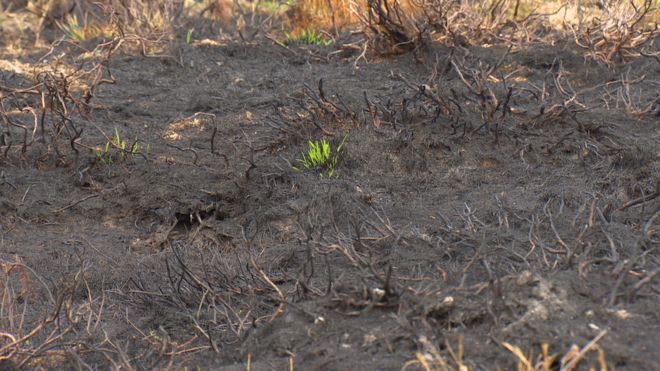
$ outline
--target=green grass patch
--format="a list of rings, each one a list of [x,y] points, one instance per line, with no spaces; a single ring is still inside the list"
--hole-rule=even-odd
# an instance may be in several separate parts
[[[304,29],[298,33],[294,34],[285,33],[286,37],[286,44],[309,45],[322,46],[326,46],[330,45],[334,42],[322,33],[314,30]]]
[[[306,170],[318,172],[321,177],[326,176],[331,178],[337,176],[335,170],[337,165],[344,150],[348,135],[345,135],[341,142],[336,145],[326,139],[311,141],[313,140],[308,141],[308,146],[307,150],[302,152],[298,161],[302,167],[300,168],[294,166],[294,170],[301,171]]]
[[[67,15],[63,21],[56,21],[57,27],[70,39],[77,42],[81,42],[85,40],[87,36],[86,27],[81,25],[76,15]]]
[[[139,140],[137,138],[131,143],[122,138],[119,133],[117,128],[115,128],[115,136],[108,141],[106,143],[103,149],[96,152],[96,155],[99,160],[105,164],[111,164],[116,161],[123,161],[129,156],[142,154],[142,147]],[[149,150],[149,146],[147,146],[147,154]]]

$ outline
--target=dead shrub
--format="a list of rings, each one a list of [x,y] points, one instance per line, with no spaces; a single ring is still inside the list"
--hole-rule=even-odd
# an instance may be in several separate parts
[[[67,143],[73,154],[79,154],[79,148],[86,146],[79,141],[85,127],[84,120],[93,108],[91,101],[100,85],[114,83],[114,79],[109,71],[107,62],[117,45],[114,40],[99,46],[99,56],[77,65],[65,54],[59,57],[56,63],[39,64],[31,76],[22,76],[20,80],[15,81],[16,85],[0,85],[0,152],[3,158],[15,155],[24,160],[32,157],[35,166],[39,167],[54,160],[56,165],[62,165],[66,163],[70,153],[64,150]],[[61,42],[54,45],[51,53],[60,46]],[[34,148],[34,152],[27,151]]]
[[[333,28],[337,36],[341,27],[356,28],[365,37],[362,41],[347,46],[364,45],[360,48],[381,54],[398,53],[418,49],[426,38],[452,46],[479,45],[501,43],[519,45],[540,40],[553,33],[556,39],[572,34],[577,44],[586,49],[594,59],[608,63],[616,61],[625,61],[642,56],[659,58],[657,37],[660,32],[657,25],[658,0],[638,0],[627,2],[613,0],[596,3],[575,4],[563,3],[545,3],[532,0],[314,0],[297,3],[295,10],[294,28]]]
[[[588,50],[587,54],[596,60],[609,64],[616,62],[624,62],[642,56],[653,57],[660,60],[660,50],[656,40],[660,34],[658,27],[658,2],[654,0],[643,0],[637,2],[603,1],[600,12],[584,24],[578,25],[579,29],[573,28],[576,44]]]

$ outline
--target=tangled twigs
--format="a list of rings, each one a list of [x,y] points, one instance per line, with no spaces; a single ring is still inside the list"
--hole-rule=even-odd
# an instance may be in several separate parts
[[[58,292],[55,296],[39,275],[18,258],[14,263],[0,263],[3,269],[0,275],[0,285],[2,289],[0,305],[0,325],[3,329],[0,333],[0,361],[11,360],[17,368],[34,368],[33,362],[67,354],[80,361],[80,355],[73,353],[82,353],[84,348],[91,349],[96,347],[90,344],[95,334],[99,329],[105,306],[103,297],[99,300],[93,297],[85,276],[87,267],[84,260],[80,260],[80,270],[68,281],[62,282],[58,288]],[[27,307],[35,305],[35,302],[51,303],[45,318],[34,321],[28,320],[25,315]],[[80,290],[83,286],[86,290],[86,301],[79,302]],[[17,281],[11,277],[14,271],[18,271],[20,279]],[[40,291],[32,282],[39,282],[43,286]],[[48,301],[40,297],[47,293]],[[19,295],[15,294],[20,285]],[[19,311],[21,305],[26,307]],[[70,346],[77,343],[77,347]]]
[[[108,43],[106,55],[101,59],[93,61],[90,69],[85,69],[85,62],[74,68],[64,61],[66,55],[59,58],[56,67],[40,66],[31,82],[31,87],[23,89],[3,86],[1,90],[8,93],[0,95],[0,145],[3,156],[7,157],[14,144],[20,144],[19,154],[24,157],[28,149],[36,142],[44,143],[48,148],[46,153],[38,157],[37,162],[45,160],[54,153],[59,162],[66,156],[59,148],[60,138],[65,137],[73,153],[78,154],[77,143],[82,134],[84,128],[76,124],[77,117],[86,117],[93,107],[90,103],[98,87],[104,84],[111,84],[115,81],[108,67],[108,62],[113,46]],[[60,44],[55,42],[49,54]]]
[[[425,84],[416,85],[411,83],[410,81],[401,74],[397,74],[397,78],[406,84],[410,88],[418,90],[419,94],[420,94],[432,100],[437,106],[439,110],[442,114],[446,116],[452,113],[451,107],[448,100],[439,94],[435,94],[430,86]],[[460,111],[460,106],[456,104],[456,105]]]
[[[251,263],[254,269],[256,270],[263,282],[270,286],[276,293],[280,302],[277,308],[274,313],[270,317],[269,323],[271,322],[284,313],[284,309],[286,302],[286,300],[282,292],[279,288],[268,276],[259,266],[256,262],[252,256],[251,259]]]
[[[369,18],[370,24],[377,26],[378,30],[371,26],[372,29],[385,34],[387,38],[393,42],[393,48],[409,49],[414,46],[411,38],[406,33],[404,25],[403,13],[397,1],[389,4],[387,0],[368,0],[369,14]]]
[[[581,47],[589,50],[589,54],[596,60],[609,64],[613,63],[617,58],[623,62],[641,56],[652,57],[657,59],[660,55],[660,51],[653,50],[654,45],[660,33],[657,22],[644,24],[647,18],[657,11],[657,3],[652,0],[644,0],[640,7],[631,2],[616,3],[602,2],[604,11],[603,20],[598,20],[594,26],[580,32],[573,30],[576,44]]]
[[[344,103],[339,94],[335,94],[337,103],[333,102],[327,95],[324,88],[324,80],[320,79],[318,85],[318,95],[309,85],[304,84],[303,94],[311,101],[305,102],[300,102],[300,107],[309,113],[312,119],[312,124],[322,131],[324,135],[332,136],[335,134],[321,125],[324,121],[332,124],[349,122],[355,124],[357,115]]]
[[[536,99],[540,104],[539,113],[533,116],[528,123],[534,126],[539,125],[544,125],[564,120],[566,118],[570,118],[578,124],[579,128],[583,130],[581,123],[577,118],[578,113],[586,111],[590,109],[580,101],[581,97],[572,87],[571,83],[568,78],[568,74],[563,69],[562,63],[555,60],[548,70],[548,75],[552,75],[552,79],[549,83],[544,83],[542,88],[537,88],[539,94],[529,91]],[[555,146],[560,144],[566,137],[557,142]],[[557,72],[552,71],[557,68]]]
[[[409,12],[403,9],[399,1],[387,0],[366,0],[366,9],[353,4],[353,12],[360,22],[364,29],[363,33],[367,36],[368,43],[373,47],[375,51],[382,54],[393,53],[399,53],[418,49],[422,44],[423,29],[418,27],[411,17]],[[364,53],[359,56],[364,58]]]
[[[60,73],[59,76],[50,72],[44,72],[37,75],[36,79],[40,86],[39,90],[42,104],[41,108],[40,123],[42,138],[46,139],[46,117],[48,110],[51,114],[51,118],[53,127],[52,138],[52,143],[56,143],[59,136],[65,129],[69,138],[71,147],[74,152],[79,153],[74,144],[75,140],[79,138],[82,133],[82,129],[78,130],[74,125],[70,115],[69,105],[73,106],[80,103],[70,94],[70,78],[73,74],[66,76]],[[57,152],[57,146],[54,147]]]
[[[472,131],[473,134],[485,127],[493,126],[495,131],[495,141],[499,142],[500,129],[506,118],[507,113],[511,113],[509,105],[515,87],[507,86],[505,79],[503,83],[506,92],[504,97],[499,98],[494,86],[489,81],[492,75],[502,63],[504,59],[510,51],[510,47],[505,54],[501,57],[497,63],[491,66],[482,66],[480,65],[478,69],[459,66],[454,59],[450,61],[460,79],[467,88],[470,93],[478,100],[480,109],[479,109],[483,124]],[[496,115],[498,111],[501,111],[501,115]]]
[[[657,235],[660,231],[656,230],[651,230],[651,226],[652,226],[654,221],[660,216],[660,207],[659,209],[655,211],[653,215],[648,219],[644,225],[644,234],[648,237],[652,239],[653,235]]]

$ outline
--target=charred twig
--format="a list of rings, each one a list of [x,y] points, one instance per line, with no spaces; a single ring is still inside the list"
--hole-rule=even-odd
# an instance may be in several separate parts
[[[69,204],[63,207],[56,209],[51,212],[55,213],[59,213],[75,206],[87,200],[98,197],[101,195],[99,194],[91,194]]]
[[[272,288],[276,293],[280,301],[279,305],[275,312],[271,316],[269,322],[273,321],[282,314],[284,313],[284,309],[286,300],[281,290],[273,282],[266,274],[257,264],[253,258],[251,258],[251,263],[253,267],[257,272],[262,280]]]
[[[409,88],[416,90],[420,94],[432,100],[438,107],[445,116],[446,116],[452,113],[451,107],[447,101],[441,96],[434,94],[432,90],[429,86],[425,84],[415,85],[413,84],[401,74],[397,74],[397,78],[401,81],[405,83]]]
[[[617,209],[615,210],[619,211],[623,211],[631,207],[639,205],[655,199],[659,197],[660,197],[660,192],[656,192],[636,198],[627,202]]]

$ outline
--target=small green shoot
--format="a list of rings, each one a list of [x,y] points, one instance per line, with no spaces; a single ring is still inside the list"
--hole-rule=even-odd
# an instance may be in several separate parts
[[[298,161],[304,169],[308,170],[319,171],[319,176],[323,177],[324,175],[330,178],[335,176],[335,168],[338,163],[346,142],[348,135],[345,135],[340,144],[335,147],[325,139],[313,141],[311,140],[308,141],[308,149],[302,153]],[[292,167],[298,171],[303,171],[300,168]]]
[[[189,45],[191,44],[192,39],[192,35],[194,31],[194,28],[189,28],[186,34],[186,44]]]
[[[97,158],[102,162],[106,164],[111,164],[117,158],[122,162],[127,156],[141,154],[141,146],[139,141],[136,137],[131,146],[126,140],[121,138],[117,128],[115,128],[115,135],[111,140],[107,141],[103,150],[96,153]],[[149,146],[147,146],[147,151],[149,151]]]
[[[296,35],[285,32],[286,38],[286,44],[310,45],[321,46],[327,46],[333,43],[333,41],[327,38],[320,32],[313,30],[305,29]]]

